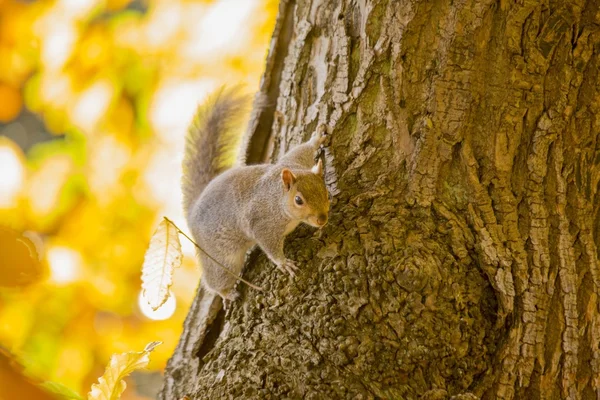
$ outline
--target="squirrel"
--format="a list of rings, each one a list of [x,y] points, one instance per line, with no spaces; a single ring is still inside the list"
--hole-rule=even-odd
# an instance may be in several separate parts
[[[327,189],[324,182],[322,161],[314,162],[315,153],[324,141],[323,133],[318,128],[309,141],[292,148],[275,164],[231,166],[236,138],[234,127],[243,110],[244,99],[233,91],[222,89],[199,108],[189,129],[185,146],[182,186],[184,211],[193,237],[204,251],[199,253],[203,274],[202,282],[207,289],[220,295],[223,300],[234,301],[238,296],[235,286],[243,267],[246,253],[255,243],[282,272],[295,276],[296,265],[284,255],[284,238],[302,222],[321,229],[327,222],[330,203]],[[234,276],[223,269],[224,265]]]

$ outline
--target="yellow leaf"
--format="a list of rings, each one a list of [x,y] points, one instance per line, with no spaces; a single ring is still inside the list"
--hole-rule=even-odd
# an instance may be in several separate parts
[[[42,278],[45,272],[44,266],[40,261],[38,250],[32,240],[14,230],[0,226],[0,253],[3,257],[0,261],[0,287],[24,287],[37,282]]]
[[[162,342],[156,341],[148,344],[142,352],[131,352],[119,354],[113,354],[103,376],[99,378],[99,383],[92,385],[92,389],[88,394],[88,400],[118,400],[126,387],[126,383],[122,380],[134,370],[145,368],[150,361],[149,354],[152,350]]]
[[[163,219],[152,237],[147,251],[142,269],[142,292],[145,299],[146,299],[154,311],[166,302],[169,294],[169,289],[172,284],[172,280],[173,270],[181,265],[182,259],[182,252],[177,229],[165,219]]]

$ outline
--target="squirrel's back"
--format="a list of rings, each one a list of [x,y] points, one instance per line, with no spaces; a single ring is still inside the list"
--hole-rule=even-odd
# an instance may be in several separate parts
[[[187,216],[193,204],[197,200],[204,189],[214,177],[229,168],[233,164],[235,148],[237,137],[235,129],[242,114],[245,102],[244,98],[231,89],[222,89],[199,107],[194,120],[190,127],[186,140],[183,164],[183,173],[182,186],[184,211]]]

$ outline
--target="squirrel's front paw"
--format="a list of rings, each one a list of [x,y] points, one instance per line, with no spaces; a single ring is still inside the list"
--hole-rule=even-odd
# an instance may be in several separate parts
[[[292,260],[286,259],[283,262],[278,265],[278,268],[282,270],[283,272],[287,272],[289,274],[293,277],[295,277],[295,272],[298,268]]]
[[[327,127],[325,124],[320,124],[317,128],[313,133],[311,137],[311,142],[316,145],[314,146],[319,146],[324,143],[326,139]]]

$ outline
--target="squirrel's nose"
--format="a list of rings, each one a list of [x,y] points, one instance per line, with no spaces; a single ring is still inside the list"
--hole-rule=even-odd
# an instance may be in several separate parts
[[[317,223],[322,226],[326,224],[327,222],[327,215],[325,214],[319,214],[317,218]]]

